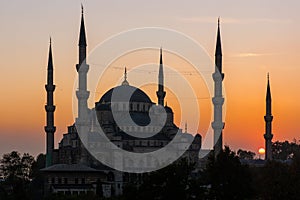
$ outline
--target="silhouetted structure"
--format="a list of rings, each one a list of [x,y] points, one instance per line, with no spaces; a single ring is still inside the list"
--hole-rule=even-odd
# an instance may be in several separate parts
[[[79,79],[78,84],[78,91],[77,89],[76,94],[78,101],[78,118],[76,118],[76,127],[79,133],[88,133],[90,124],[88,120],[88,112],[89,112],[87,100],[88,100],[90,94],[88,90],[87,89],[87,74],[89,70],[89,66],[86,62],[86,53],[87,49],[86,48],[87,46],[85,30],[84,19],[83,7],[82,6],[81,21],[79,37],[79,45],[78,43],[79,51],[79,62],[76,66],[76,71],[77,69]],[[83,164],[87,163],[87,152],[84,150],[82,150],[81,161],[82,165]],[[87,144],[88,136],[87,134],[82,134],[81,136],[80,134],[81,140],[84,144]]]
[[[171,108],[164,105],[164,98],[166,94],[164,90],[164,79],[163,68],[162,49],[160,49],[160,57],[157,94],[158,100],[157,104],[151,101],[148,95],[140,89],[130,85],[127,79],[127,71],[125,67],[124,80],[121,85],[115,87],[108,90],[96,103],[94,108],[88,108],[87,101],[90,93],[87,89],[87,74],[89,70],[89,66],[86,61],[87,43],[84,22],[83,8],[82,8],[79,38],[79,61],[76,67],[78,74],[78,90],[75,92],[78,100],[78,116],[75,124],[68,127],[68,132],[64,134],[58,149],[54,149],[53,133],[50,143],[47,142],[47,148],[51,149],[50,160],[46,168],[42,169],[45,175],[45,193],[58,192],[66,194],[75,194],[92,192],[94,193],[103,192],[103,196],[122,195],[123,185],[130,181],[134,181],[141,178],[140,175],[124,173],[111,168],[98,161],[85,147],[86,144],[90,149],[94,147],[103,147],[103,153],[107,153],[113,158],[115,152],[111,149],[105,146],[109,146],[99,138],[101,128],[110,142],[112,142],[118,147],[130,152],[150,152],[155,151],[167,145],[173,139],[176,134],[180,137],[179,145],[188,141],[193,141],[188,149],[180,150],[185,153],[181,156],[192,162],[197,162],[199,151],[201,147],[201,137],[198,133],[194,138],[191,134],[185,133],[174,123],[174,114]],[[150,160],[146,157],[137,166],[133,166],[131,160],[124,157],[122,162],[123,168],[138,169],[144,167],[151,169],[164,163],[156,158]],[[129,112],[132,119],[137,125],[133,126],[125,117],[122,122],[117,124],[113,115],[112,110],[123,116]],[[132,94],[129,101],[122,99],[112,99],[112,95],[113,91],[117,91],[123,94]],[[152,136],[147,138],[136,138],[126,133],[127,132],[140,134],[149,133],[156,133]],[[47,90],[47,94],[51,96],[48,104],[53,106],[53,94],[54,88]],[[149,115],[154,116],[151,119],[158,119],[159,126],[155,125],[148,125],[150,121]],[[162,106],[166,114],[166,121],[159,120],[162,115],[159,109]],[[52,117],[47,118],[47,124],[53,125],[53,110],[52,106]],[[48,74],[48,79],[53,79],[53,73]],[[52,52],[49,56],[51,59],[51,68],[52,66]],[[95,126],[97,122],[101,127]]]
[[[56,128],[54,125],[54,115],[55,107],[53,101],[53,96],[55,88],[55,86],[53,83],[53,65],[52,54],[51,39],[50,37],[49,54],[48,60],[47,77],[47,83],[45,86],[45,88],[47,92],[47,103],[45,107],[46,112],[47,124],[44,128],[47,136],[46,137],[46,165],[47,167],[52,165],[53,158],[54,142],[54,134],[56,130]]]
[[[264,116],[265,122],[265,132],[264,136],[265,140],[265,160],[272,160],[272,140],[273,136],[272,131],[272,122],[273,118],[271,110],[271,103],[272,103],[270,87],[269,78],[269,73],[267,77],[268,81],[267,83],[266,102],[266,115]]]
[[[222,108],[224,101],[223,95],[222,92],[222,82],[224,78],[224,74],[222,72],[222,52],[221,43],[220,26],[220,22],[218,18],[217,40],[216,42],[215,57],[215,72],[213,73],[214,87],[214,96],[212,99],[214,107],[214,120],[212,123],[212,127],[214,131],[214,153],[215,157],[222,151],[223,145],[223,139],[222,132],[225,123],[222,120]]]
[[[163,66],[162,51],[162,47],[160,50],[160,63],[159,68],[158,83],[159,83],[158,86],[157,96],[158,98],[158,104],[162,106],[164,106],[164,100],[166,93],[164,90],[164,81]]]

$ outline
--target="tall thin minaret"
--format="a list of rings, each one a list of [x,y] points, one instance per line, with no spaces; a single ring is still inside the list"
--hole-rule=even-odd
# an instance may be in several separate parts
[[[89,69],[89,65],[86,64],[86,49],[87,45],[86,40],[85,27],[84,23],[83,6],[82,8],[81,25],[80,29],[79,40],[79,45],[78,43],[79,49],[79,62],[76,66],[79,78],[78,89],[76,92],[76,94],[78,101],[78,116],[77,125],[79,125],[86,121],[87,119],[88,113],[87,115],[88,110],[87,101],[89,97],[89,91],[87,91],[87,74]]]
[[[158,91],[156,92],[158,99],[158,104],[162,106],[164,106],[164,100],[166,93],[164,90],[164,80],[163,65],[162,52],[162,48],[160,48],[160,63],[159,67],[158,82]]]
[[[267,83],[266,102],[266,115],[264,116],[265,124],[265,132],[264,136],[265,140],[265,150],[266,148],[265,156],[265,160],[272,160],[272,140],[273,136],[272,131],[272,122],[273,118],[271,110],[271,104],[272,100],[271,99],[271,95],[269,79],[269,73],[267,76],[268,81]]]
[[[78,101],[78,117],[76,120],[76,125],[77,131],[83,144],[87,144],[88,136],[88,132],[90,129],[89,124],[90,126],[88,115],[88,104],[87,102],[90,94],[88,90],[87,89],[87,74],[89,70],[89,66],[86,62],[86,50],[87,46],[85,30],[83,6],[81,5],[82,10],[81,15],[81,21],[79,37],[79,62],[76,66],[76,67],[78,74],[79,79],[78,84],[78,91],[77,89],[76,94]],[[85,148],[81,148],[81,161],[79,161],[83,164],[87,164],[87,152]]]
[[[47,83],[45,86],[45,88],[47,92],[47,104],[45,105],[46,115],[46,126],[44,127],[46,134],[46,167],[48,167],[52,165],[53,161],[54,139],[54,134],[56,130],[56,128],[54,125],[54,114],[55,108],[53,98],[54,93],[55,89],[55,85],[53,83],[53,65],[52,54],[51,39],[50,37],[49,54],[48,58],[47,77]]]
[[[222,151],[223,145],[223,138],[222,131],[224,127],[225,123],[222,120],[222,108],[224,101],[223,95],[222,92],[222,82],[224,78],[224,74],[222,72],[222,51],[221,44],[220,25],[220,21],[218,17],[217,39],[216,43],[215,56],[215,72],[213,73],[214,87],[214,96],[212,99],[214,107],[214,120],[212,123],[212,127],[214,131],[214,153],[215,157]]]

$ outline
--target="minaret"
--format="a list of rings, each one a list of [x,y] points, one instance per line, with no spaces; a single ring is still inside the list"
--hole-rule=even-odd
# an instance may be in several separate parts
[[[225,123],[222,120],[222,108],[224,101],[223,95],[222,92],[222,82],[224,78],[224,74],[222,72],[222,51],[221,44],[220,25],[220,21],[218,17],[218,22],[217,37],[215,53],[215,72],[213,73],[214,87],[214,96],[212,99],[214,107],[214,120],[212,123],[212,127],[214,131],[214,153],[215,157],[222,151],[223,145],[223,141],[222,131],[224,127]]]
[[[86,49],[87,45],[86,38],[84,20],[84,16],[83,7],[82,5],[81,19],[81,23],[79,37],[79,62],[76,66],[76,71],[77,69],[79,79],[78,84],[78,91],[77,89],[76,94],[78,101],[78,117],[76,120],[76,127],[79,134],[81,140],[83,144],[87,144],[87,140],[88,136],[87,135],[89,130],[88,109],[88,105],[87,101],[89,97],[89,92],[87,89],[87,74],[89,69],[89,65],[86,62]],[[81,156],[81,160],[82,164],[87,162],[87,153],[85,149],[82,149]]]
[[[266,148],[265,156],[265,160],[272,160],[272,140],[273,136],[272,131],[272,122],[273,118],[271,110],[271,95],[269,79],[269,73],[267,77],[268,81],[267,84],[266,101],[266,115],[264,116],[265,122],[265,132],[264,136],[265,140],[265,150]]]
[[[79,49],[79,62],[76,66],[77,72],[78,72],[79,80],[78,84],[79,84],[77,92],[76,90],[76,94],[78,101],[78,120],[79,124],[84,122],[87,118],[87,114],[88,110],[87,101],[89,97],[89,91],[87,91],[87,74],[89,69],[89,65],[86,64],[86,47],[87,47],[85,31],[84,21],[83,10],[83,6],[82,8],[81,25],[80,29],[79,40],[79,45],[78,43]]]
[[[53,99],[54,89],[55,91],[55,86],[53,83],[53,67],[52,52],[51,43],[51,39],[50,37],[49,54],[48,60],[47,77],[47,83],[45,86],[45,88],[47,92],[47,103],[45,106],[46,114],[46,118],[47,124],[44,128],[47,136],[46,137],[46,167],[48,167],[52,165],[53,161],[54,139],[54,134],[56,130],[56,128],[54,125],[54,114],[55,108]]]
[[[164,80],[163,67],[162,52],[162,48],[160,48],[160,63],[159,67],[158,82],[158,91],[156,92],[158,99],[158,104],[162,106],[164,106],[164,100],[166,93],[164,90]]]

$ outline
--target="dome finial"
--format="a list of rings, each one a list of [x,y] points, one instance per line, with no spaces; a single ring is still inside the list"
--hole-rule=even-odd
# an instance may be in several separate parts
[[[124,77],[124,82],[123,80],[122,85],[129,85],[128,81],[127,80],[127,70],[125,66]]]

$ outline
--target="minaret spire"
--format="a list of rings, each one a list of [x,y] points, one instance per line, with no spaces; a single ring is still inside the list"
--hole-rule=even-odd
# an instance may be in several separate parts
[[[265,150],[266,148],[265,156],[265,160],[272,160],[272,140],[273,136],[272,131],[272,122],[273,118],[271,108],[272,101],[271,96],[270,83],[269,78],[269,74],[268,72],[267,78],[267,82],[266,101],[266,115],[264,116],[265,122],[265,132],[264,136],[265,140]]]
[[[81,6],[81,23],[80,27],[79,42],[78,47],[79,45],[79,62],[80,66],[83,62],[87,62],[85,61],[86,59],[86,49],[87,45],[86,38],[85,28],[84,17],[84,11],[82,3]]]
[[[48,70],[51,69],[53,70],[53,66],[52,51],[52,43],[51,38],[50,36],[49,43],[49,48],[48,63]],[[49,80],[49,77],[48,78]]]
[[[217,38],[216,42],[215,57],[215,72],[213,73],[214,87],[214,96],[212,99],[214,107],[214,120],[212,123],[212,127],[214,131],[214,151],[215,159],[222,150],[223,146],[223,135],[222,131],[224,127],[225,123],[223,121],[222,116],[223,116],[222,112],[222,108],[224,101],[223,95],[222,92],[222,82],[224,78],[224,74],[222,72],[222,50],[221,45],[220,24],[220,18],[218,18]]]
[[[163,65],[162,52],[162,48],[160,48],[160,62],[159,66],[158,83],[158,91],[156,92],[158,99],[158,104],[162,106],[164,106],[164,100],[166,93],[164,90],[164,80]]]
[[[220,73],[222,73],[222,47],[221,42],[220,25],[220,16],[218,19],[217,37],[216,43],[215,56],[215,63]]]
[[[55,85],[53,83],[53,66],[52,49],[51,38],[50,36],[49,53],[48,59],[47,76],[47,83],[45,86],[45,88],[47,92],[47,104],[45,105],[46,115],[46,126],[44,127],[46,134],[46,167],[50,167],[53,163],[53,159],[54,141],[54,134],[56,130],[56,128],[54,125],[54,114],[55,108],[53,98],[55,89]]]

